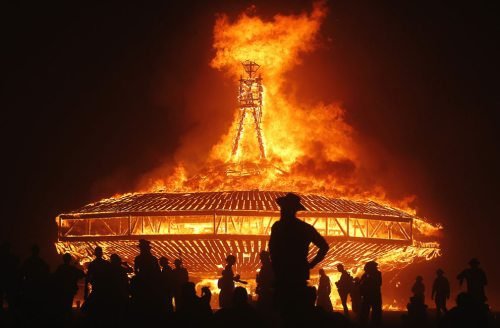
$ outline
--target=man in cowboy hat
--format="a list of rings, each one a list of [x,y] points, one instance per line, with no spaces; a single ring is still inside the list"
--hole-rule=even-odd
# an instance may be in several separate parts
[[[309,278],[309,270],[322,261],[328,251],[329,247],[326,241],[317,231],[313,226],[296,218],[296,212],[306,210],[302,204],[299,196],[292,193],[288,193],[283,197],[279,197],[276,201],[280,208],[280,220],[274,223],[272,227],[269,245],[271,260],[275,275],[276,290],[278,303],[280,299],[285,303],[280,305],[291,309],[302,306],[298,303],[293,304],[293,300],[300,302],[300,300],[305,298],[300,296],[306,292],[307,282]],[[311,243],[317,246],[319,250],[311,262],[308,262],[308,258],[309,247]]]
[[[478,303],[482,303],[486,302],[487,298],[485,294],[485,287],[487,284],[487,280],[485,272],[479,267],[480,263],[478,259],[474,258],[469,261],[470,267],[462,271],[457,277],[460,283],[461,287],[465,279],[467,283],[467,293]]]

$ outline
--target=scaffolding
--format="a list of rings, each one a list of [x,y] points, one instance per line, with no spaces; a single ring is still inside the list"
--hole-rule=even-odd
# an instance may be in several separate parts
[[[262,119],[263,94],[262,77],[256,73],[260,67],[258,64],[252,61],[246,60],[242,64],[247,75],[246,78],[240,77],[239,84],[239,90],[238,99],[240,112],[238,122],[237,129],[233,144],[231,156],[234,157],[237,155],[243,131],[245,119],[247,115],[252,115],[254,123],[261,159],[265,159],[266,157],[262,131],[261,125]]]

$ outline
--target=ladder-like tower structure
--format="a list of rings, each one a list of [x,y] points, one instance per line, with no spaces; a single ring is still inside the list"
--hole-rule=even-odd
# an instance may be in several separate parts
[[[262,115],[263,96],[262,77],[256,73],[261,66],[256,63],[246,59],[242,64],[247,75],[245,78],[241,77],[240,78],[238,99],[240,112],[236,134],[233,143],[231,156],[233,157],[237,154],[241,138],[243,131],[243,127],[246,115],[249,114],[253,116],[254,124],[258,141],[261,159],[265,159],[266,158],[261,125]]]

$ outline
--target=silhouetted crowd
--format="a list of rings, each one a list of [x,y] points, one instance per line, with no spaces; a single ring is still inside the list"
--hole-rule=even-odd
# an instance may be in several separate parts
[[[139,253],[132,267],[115,254],[105,258],[101,246],[94,249],[95,258],[89,263],[85,272],[74,263],[70,254],[64,254],[60,265],[51,273],[47,264],[40,256],[38,246],[32,246],[31,256],[21,263],[12,252],[8,243],[1,244],[0,296],[2,317],[0,326],[73,326],[78,325],[92,327],[161,325],[176,327],[264,327],[268,326],[291,327],[346,327],[356,324],[382,326],[382,275],[375,261],[366,262],[362,276],[353,278],[342,264],[336,265],[341,278],[335,283],[343,308],[343,314],[334,312],[330,297],[333,288],[330,279],[323,269],[319,269],[319,283],[317,288],[308,285],[310,270],[323,260],[329,249],[328,243],[312,226],[296,218],[297,211],[304,210],[299,197],[291,193],[277,199],[282,216],[272,227],[268,250],[260,253],[261,267],[256,276],[256,302],[250,299],[244,281],[232,270],[238,258],[229,253],[225,266],[217,283],[219,290],[219,310],[215,311],[211,308],[212,294],[208,286],[203,287],[199,296],[180,258],[174,260],[174,267],[170,267],[168,258],[153,256],[151,243],[143,238],[138,243]],[[437,270],[430,297],[436,304],[438,326],[443,327],[488,327],[494,324],[487,302],[485,288],[487,280],[478,260],[472,259],[468,267],[457,276],[461,286],[465,282],[468,290],[458,295],[455,308],[448,310],[446,304],[450,297],[450,285],[442,269]],[[412,295],[407,306],[408,312],[402,319],[407,326],[423,327],[429,324],[425,300],[425,284],[419,275],[411,289]],[[72,307],[79,283],[84,278],[84,300],[77,319]],[[312,260],[308,261],[309,248],[312,243],[319,249]],[[348,305],[349,295],[351,302],[351,314]]]

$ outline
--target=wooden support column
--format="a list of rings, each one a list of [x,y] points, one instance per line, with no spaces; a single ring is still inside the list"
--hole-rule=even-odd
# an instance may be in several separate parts
[[[128,235],[129,237],[132,233],[131,224],[131,215],[129,215],[128,218]]]
[[[217,231],[215,230],[217,230],[216,223],[216,212],[214,209],[213,216],[213,234],[215,235]]]

